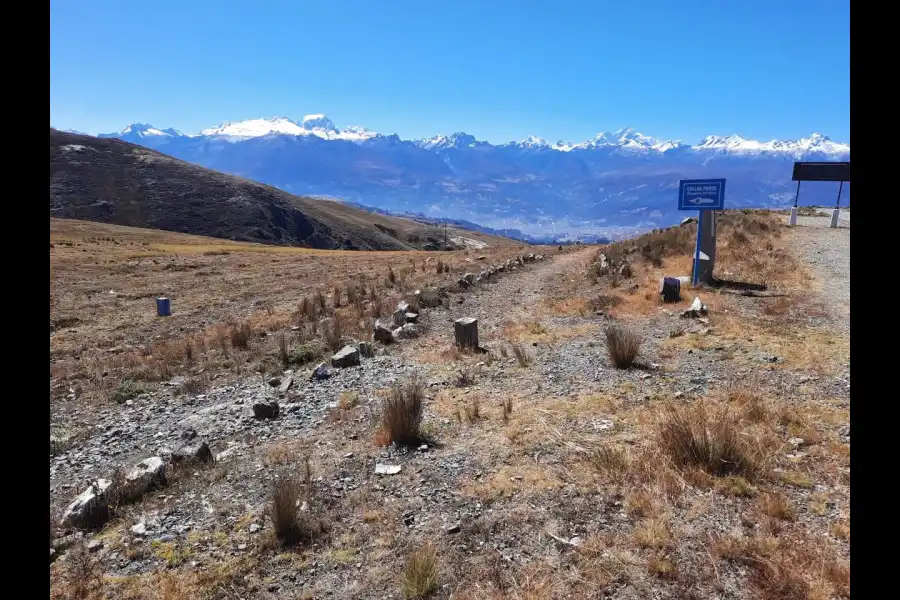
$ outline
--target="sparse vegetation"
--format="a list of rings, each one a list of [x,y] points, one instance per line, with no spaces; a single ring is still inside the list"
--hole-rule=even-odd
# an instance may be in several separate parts
[[[509,418],[512,413],[513,407],[513,402],[512,397],[508,397],[500,402],[501,412],[502,419],[504,423],[509,423]]]
[[[612,325],[606,328],[605,334],[607,351],[613,364],[616,368],[625,369],[629,368],[633,366],[638,355],[640,348],[641,340],[636,334],[622,326],[616,325]]]
[[[422,442],[424,438],[421,427],[423,413],[424,385],[421,379],[414,377],[405,382],[396,384],[391,389],[389,394],[382,402],[380,419],[382,428],[386,432],[389,439],[388,443],[392,442],[400,446],[416,446]]]
[[[423,600],[435,592],[438,586],[438,575],[437,556],[435,548],[429,544],[412,552],[408,557],[404,571],[401,588],[404,598],[408,600]]]
[[[533,361],[532,357],[528,354],[520,344],[514,343],[511,347],[520,367],[526,368],[532,365]]]
[[[605,476],[612,482],[618,484],[623,483],[628,473],[630,465],[630,459],[627,451],[623,448],[608,444],[604,444],[593,450],[590,456],[591,463]]]
[[[702,401],[688,405],[678,406],[670,403],[665,408],[657,430],[659,444],[676,465],[684,467],[698,467],[710,474],[718,476],[739,475],[749,478],[758,475],[763,466],[760,448],[754,448],[748,438],[742,435],[740,421],[734,412],[725,407],[710,410]]]
[[[270,516],[277,539],[286,546],[309,543],[326,530],[325,521],[319,513],[319,503],[314,492],[309,460],[305,458],[305,470],[302,481],[297,481],[291,478],[282,478],[277,480],[274,487],[270,504]]]
[[[230,332],[230,342],[232,347],[238,349],[246,349],[249,347],[252,334],[251,326],[245,322],[244,323],[232,325]]]

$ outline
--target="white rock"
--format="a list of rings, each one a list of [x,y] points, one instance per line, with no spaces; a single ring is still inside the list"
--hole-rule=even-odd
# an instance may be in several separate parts
[[[127,501],[136,499],[141,497],[152,487],[165,485],[166,481],[165,474],[165,463],[162,458],[158,456],[154,456],[146,459],[137,464],[126,476],[122,491],[123,498]]]
[[[401,470],[401,465],[392,465],[377,463],[375,469],[375,473],[381,475],[393,475],[399,473]]]
[[[108,517],[108,499],[109,489],[112,484],[110,480],[98,479],[73,501],[67,508],[62,518],[63,525],[73,527],[85,527],[105,521]]]

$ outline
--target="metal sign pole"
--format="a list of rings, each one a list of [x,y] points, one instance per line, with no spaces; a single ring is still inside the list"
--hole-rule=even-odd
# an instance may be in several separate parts
[[[790,219],[790,226],[795,226],[797,222],[798,210],[798,206],[800,186],[800,182],[798,179],[797,185],[797,189],[795,197],[795,201],[793,206],[791,210]]]
[[[697,286],[699,282],[699,265],[701,249],[702,233],[705,227],[706,213],[709,211],[701,210],[700,209],[697,226],[697,235],[694,259],[692,278],[692,285]]]
[[[839,191],[835,207],[833,211],[830,228],[837,228],[840,212],[840,208],[839,206],[841,194],[842,193],[843,181],[840,182]]]

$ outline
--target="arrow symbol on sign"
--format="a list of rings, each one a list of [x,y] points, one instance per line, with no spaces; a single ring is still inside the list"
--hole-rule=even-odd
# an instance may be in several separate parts
[[[715,199],[701,197],[697,198],[692,198],[687,201],[696,204],[712,204],[717,203]]]

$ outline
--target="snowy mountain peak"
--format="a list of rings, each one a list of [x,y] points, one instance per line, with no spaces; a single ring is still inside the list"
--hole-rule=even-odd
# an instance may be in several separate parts
[[[312,114],[303,117],[301,126],[305,129],[312,131],[319,130],[334,132],[338,131],[333,122],[323,114]]]
[[[449,136],[439,135],[429,138],[415,141],[414,143],[420,147],[427,150],[438,150],[452,148],[458,149],[468,147],[474,147],[477,145],[484,144],[484,142],[480,142],[472,135],[462,132],[458,132]]]
[[[530,136],[525,139],[517,143],[520,147],[535,148],[549,147],[548,143],[545,139],[535,136]]]
[[[698,145],[694,146],[694,150],[710,150],[720,152],[730,152],[742,154],[777,153],[787,154],[797,158],[816,153],[832,157],[849,156],[850,150],[849,144],[838,143],[831,141],[828,137],[818,133],[813,133],[810,137],[797,140],[773,140],[766,142],[744,138],[736,134],[727,137],[717,136],[706,136]]]
[[[184,134],[174,129],[170,128],[161,130],[156,128],[148,124],[136,123],[128,126],[119,132],[118,133],[123,136],[128,136],[128,135],[140,137],[157,136],[168,136],[172,137],[183,136]]]
[[[215,127],[201,131],[201,135],[208,136],[214,136],[244,138],[258,137],[273,134],[302,135],[306,131],[294,121],[284,117],[276,117],[269,119],[254,119],[236,122],[227,122]]]

